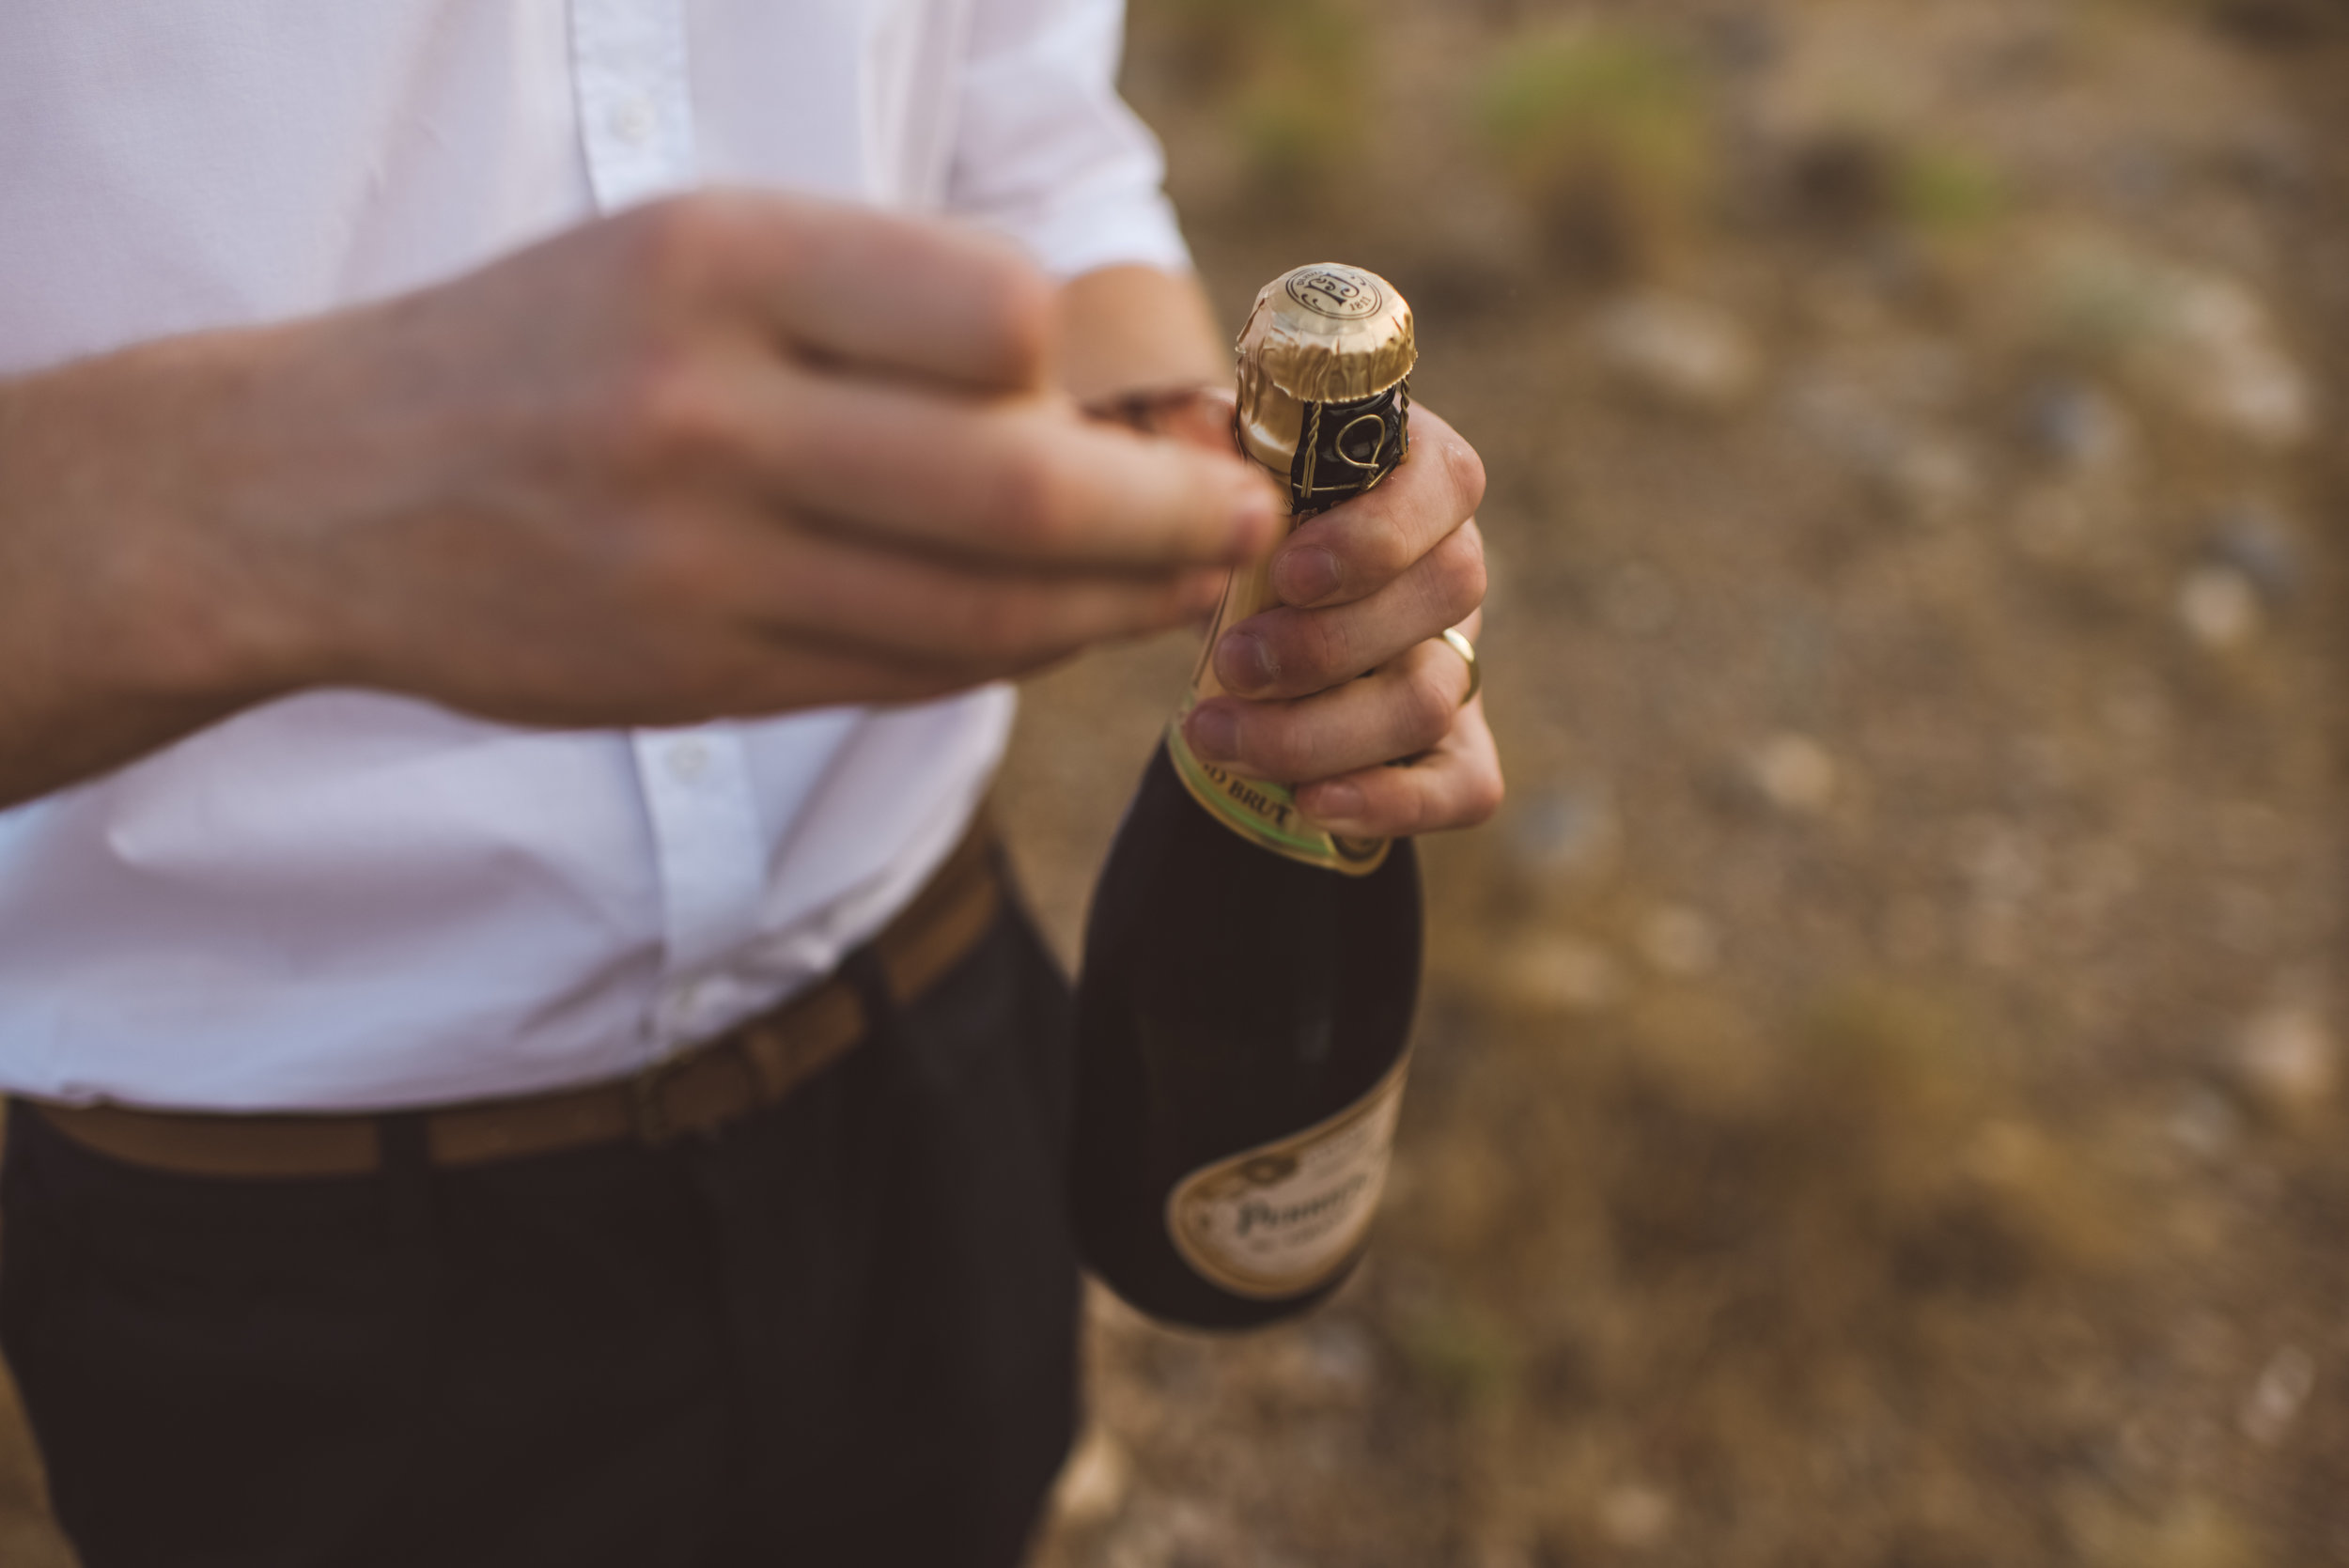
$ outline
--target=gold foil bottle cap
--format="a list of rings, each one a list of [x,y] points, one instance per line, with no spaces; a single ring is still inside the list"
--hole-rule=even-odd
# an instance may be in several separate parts
[[[1278,389],[1303,402],[1352,402],[1387,391],[1409,373],[1417,358],[1410,308],[1392,286],[1377,274],[1343,264],[1324,263],[1300,267],[1272,281],[1261,289],[1237,344],[1241,365],[1253,366]]]
[[[1410,308],[1390,283],[1364,270],[1332,262],[1297,268],[1261,288],[1237,341],[1237,432],[1250,457],[1285,474],[1303,431],[1303,404],[1359,402],[1385,393],[1408,377],[1417,360]]]

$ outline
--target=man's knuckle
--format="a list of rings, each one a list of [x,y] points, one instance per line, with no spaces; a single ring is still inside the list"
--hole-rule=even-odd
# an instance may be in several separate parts
[[[1416,563],[1415,546],[1407,528],[1384,524],[1368,530],[1347,541],[1343,552],[1354,568],[1347,574],[1349,581],[1370,583],[1383,583],[1400,577]]]
[[[1037,548],[1049,548],[1065,538],[1076,523],[1076,505],[1069,478],[1052,453],[1038,442],[1025,441],[1013,443],[998,457],[986,522],[1008,539]]]
[[[628,467],[662,469],[739,451],[747,433],[721,386],[686,353],[663,346],[642,351],[635,362],[616,378],[610,397],[589,438]]]
[[[1310,732],[1301,734],[1278,729],[1258,741],[1254,754],[1261,769],[1267,776],[1283,781],[1305,782],[1326,777],[1331,770],[1325,761],[1327,750]]]
[[[1389,830],[1392,836],[1408,837],[1425,831],[1431,821],[1432,814],[1427,789],[1421,781],[1413,780],[1410,786],[1398,792],[1391,811]]]
[[[1478,772],[1466,789],[1462,803],[1462,817],[1456,825],[1464,827],[1476,826],[1490,820],[1498,812],[1505,798],[1505,784],[1497,769],[1485,769]]]
[[[1309,778],[1312,745],[1293,708],[1260,703],[1242,703],[1237,709],[1235,740],[1237,755],[1243,769],[1264,777],[1292,781]]]
[[[1486,492],[1487,482],[1486,472],[1479,453],[1455,432],[1447,429],[1436,444],[1447,480],[1454,492],[1460,513],[1464,516],[1476,510]]]
[[[1034,593],[1005,586],[972,591],[969,598],[964,626],[964,651],[972,658],[991,665],[1018,663],[1034,646],[1042,608]]]
[[[1407,743],[1416,750],[1434,745],[1449,733],[1458,708],[1458,690],[1437,660],[1422,660],[1409,673],[1403,684],[1400,720]]]
[[[1201,613],[1192,587],[1184,580],[1176,579],[1163,583],[1149,593],[1130,616],[1113,616],[1113,625],[1121,629],[1128,624],[1151,628],[1166,628],[1193,623],[1199,620]]]
[[[1366,669],[1356,667],[1360,658],[1346,615],[1311,611],[1276,620],[1270,629],[1273,649],[1283,684],[1317,691],[1354,677]]]
[[[646,509],[630,513],[613,533],[608,551],[621,572],[633,582],[640,598],[658,612],[706,606],[722,598],[728,584],[739,576],[739,567],[708,529],[657,509]]]
[[[1488,571],[1480,539],[1464,528],[1448,536],[1436,552],[1433,588],[1436,606],[1447,625],[1465,618],[1483,602],[1488,584]]]
[[[983,307],[993,327],[1011,379],[1028,381],[1040,376],[1050,357],[1054,334],[1056,297],[1049,282],[1037,269],[1007,254],[983,274]]]
[[[646,205],[617,221],[632,287],[656,297],[696,285],[706,276],[712,258],[723,246],[725,235],[733,222],[729,198],[707,193],[688,193]]]

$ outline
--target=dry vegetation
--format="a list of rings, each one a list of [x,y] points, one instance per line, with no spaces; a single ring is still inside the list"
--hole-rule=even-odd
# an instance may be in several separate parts
[[[1239,1341],[1167,1334],[1097,1301],[1094,1428],[1065,1481],[1045,1568],[1548,1568],[1612,1563],[1744,1568],[2294,1568],[2349,1559],[2349,1155],[2339,1095],[2343,795],[2336,763],[2338,520],[2349,493],[2326,381],[2349,362],[2349,15],[2336,0],[1813,0],[1560,6],[1523,0],[1136,0],[1128,87],[1169,142],[1176,192],[1227,320],[1273,272],[1329,256],[1383,271],[1415,302],[1426,355],[1415,390],[1477,441],[1491,469],[1490,702],[1515,790],[1500,823],[1429,849],[1435,956],[1397,1174],[1371,1264],[1314,1320]],[[1112,822],[1190,659],[1172,642],[1087,660],[1035,687],[1004,792],[1031,883],[1065,942]],[[0,1563],[62,1563],[32,1518],[29,1456],[0,1442]]]

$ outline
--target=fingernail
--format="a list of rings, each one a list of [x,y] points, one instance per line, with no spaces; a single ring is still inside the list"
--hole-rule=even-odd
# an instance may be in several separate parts
[[[1231,549],[1237,557],[1249,560],[1260,555],[1274,542],[1280,515],[1277,502],[1266,484],[1253,474],[1242,474],[1232,507]]]
[[[1333,782],[1312,789],[1306,807],[1308,813],[1316,822],[1329,827],[1345,827],[1352,824],[1363,808],[1363,797],[1359,785],[1345,782]]]
[[[1311,547],[1291,551],[1273,567],[1274,583],[1284,602],[1294,606],[1313,605],[1340,586],[1340,569],[1334,555],[1326,549]]]
[[[1228,690],[1244,694],[1255,692],[1269,685],[1278,674],[1277,664],[1269,649],[1258,635],[1241,629],[1225,634],[1219,644],[1215,661],[1216,673]]]
[[[1204,614],[1214,610],[1223,597],[1227,577],[1221,570],[1195,573],[1182,591],[1182,602],[1187,612],[1195,614]]]
[[[1210,706],[1195,710],[1187,721],[1185,734],[1194,753],[1205,760],[1223,762],[1233,760],[1237,752],[1237,717],[1226,709]]]

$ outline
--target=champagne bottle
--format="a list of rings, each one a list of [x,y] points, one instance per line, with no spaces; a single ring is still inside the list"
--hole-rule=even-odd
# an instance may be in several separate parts
[[[1335,836],[1307,819],[1283,784],[1248,778],[1194,756],[1182,737],[1182,717],[1218,690],[1211,656],[1221,631],[1276,602],[1264,563],[1236,572],[1208,634],[1191,686],[1129,805],[1094,893],[1077,1002],[1078,1068],[1071,1206],[1081,1252],[1095,1273],[1134,1307],[1161,1319],[1204,1327],[1240,1327],[1297,1313],[1329,1295],[1358,1262],[1384,1179],[1399,1105],[1421,965],[1422,912],[1411,845]],[[1406,456],[1413,334],[1408,306],[1386,281],[1361,270],[1325,263],[1292,271],[1262,289],[1238,341],[1235,438],[1244,454],[1284,477],[1299,521],[1376,485]]]

